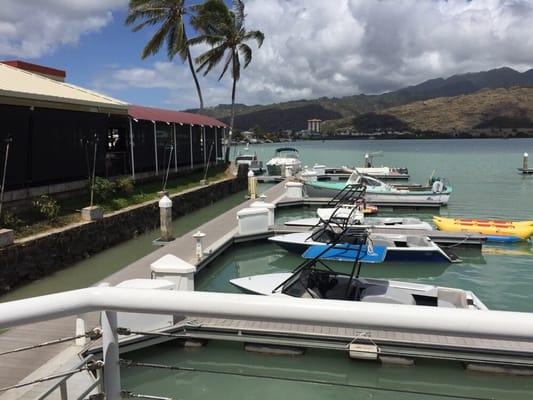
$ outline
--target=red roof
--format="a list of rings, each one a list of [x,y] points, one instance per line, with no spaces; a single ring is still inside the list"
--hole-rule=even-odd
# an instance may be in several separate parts
[[[165,109],[161,109],[134,105],[130,105],[128,111],[129,116],[138,119],[165,122],[169,122],[192,125],[214,126],[221,127],[227,127],[227,125],[220,121],[211,117],[199,114],[185,112],[181,112]]]
[[[66,76],[66,71],[40,65],[30,63],[18,60],[10,60],[8,61],[0,61],[2,63],[14,67],[28,71],[33,72],[54,76],[64,79]]]

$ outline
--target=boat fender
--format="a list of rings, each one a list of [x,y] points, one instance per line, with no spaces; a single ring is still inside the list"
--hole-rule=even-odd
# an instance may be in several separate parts
[[[432,186],[432,191],[435,193],[440,193],[443,191],[444,187],[444,186],[443,182],[439,181],[435,181]]]

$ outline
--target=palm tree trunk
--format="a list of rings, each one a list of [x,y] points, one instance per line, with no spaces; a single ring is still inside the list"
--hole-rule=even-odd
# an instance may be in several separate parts
[[[232,73],[233,78],[232,95],[232,106],[231,110],[230,129],[230,142],[233,131],[235,115],[235,107],[236,87],[236,83],[237,81],[235,75],[235,70],[233,74]],[[235,68],[235,63],[233,60],[233,71]],[[235,61],[235,56],[234,54],[233,58]]]
[[[199,106],[200,111],[202,111],[204,107],[204,104],[201,90],[199,82],[196,73],[192,59],[191,52],[190,54],[190,50],[187,46],[187,58],[190,70],[194,80],[199,100],[200,104],[200,108]]]

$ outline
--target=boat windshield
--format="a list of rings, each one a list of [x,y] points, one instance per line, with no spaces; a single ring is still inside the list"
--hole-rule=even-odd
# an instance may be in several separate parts
[[[282,293],[294,297],[306,297],[342,300],[353,299],[357,292],[358,280],[354,278],[352,280],[351,275],[327,269],[322,269],[316,265],[312,268],[303,269],[293,275],[282,288]]]
[[[254,160],[254,156],[250,155],[241,155],[243,156],[238,156],[236,157],[236,161],[250,161]]]

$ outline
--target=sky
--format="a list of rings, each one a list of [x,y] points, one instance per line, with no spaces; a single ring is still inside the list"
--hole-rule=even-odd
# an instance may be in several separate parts
[[[533,67],[533,0],[245,0],[246,28],[263,31],[267,39],[259,50],[253,42],[254,57],[249,67],[243,71],[237,89],[237,101],[251,105],[321,97],[338,97],[362,93],[370,94],[386,92],[434,78],[507,66],[523,71]],[[141,61],[140,53],[154,30],[144,30],[134,33],[124,25],[128,0],[0,0],[0,59],[18,59],[67,70],[67,82],[99,91],[130,103],[176,109],[197,108],[198,102],[188,66],[178,59],[169,61],[164,52]],[[228,76],[219,82],[216,71],[200,80],[207,107],[231,102],[231,81]],[[193,54],[197,56],[202,49],[193,49]]]

